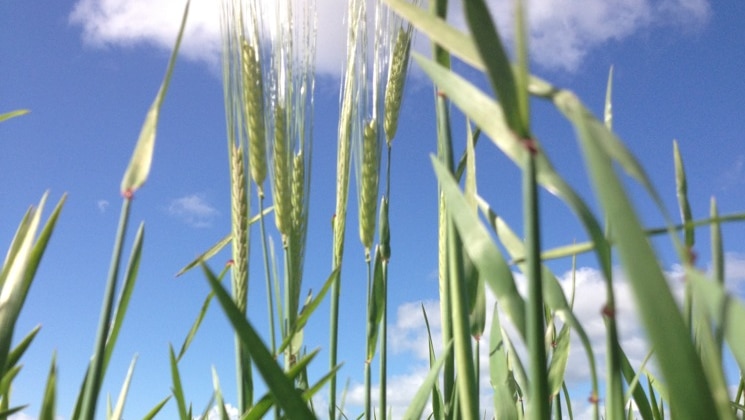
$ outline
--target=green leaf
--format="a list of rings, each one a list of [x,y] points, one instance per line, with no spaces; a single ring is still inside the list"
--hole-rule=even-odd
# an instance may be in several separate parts
[[[311,316],[323,301],[331,287],[339,278],[340,269],[338,268],[331,273],[316,297],[310,300],[310,302],[303,306],[295,324],[295,331],[303,329]],[[278,349],[278,353],[283,352],[291,342],[294,332],[291,332]]]
[[[554,343],[552,343],[553,350],[548,372],[549,390],[550,395],[554,396],[558,394],[564,381],[564,378],[567,366],[570,348],[570,338],[568,325],[566,323],[562,328]]]
[[[367,360],[369,361],[373,359],[377,345],[378,336],[380,329],[380,325],[385,307],[384,279],[383,275],[382,258],[380,254],[380,248],[376,247],[374,262],[372,290],[371,289],[370,300],[368,304],[368,321],[367,354]]]
[[[111,420],[120,420],[122,417],[124,409],[124,406],[133,374],[137,356],[135,356],[132,361],[127,372],[127,374],[118,398],[117,403],[112,413]]]
[[[151,420],[155,418],[155,417],[170,399],[171,398],[170,394],[169,396],[160,401],[159,403],[144,416],[143,415],[143,420]]]
[[[202,263],[207,261],[222,250],[226,245],[230,243],[232,239],[232,235],[228,234],[220,240],[214,245],[177,272],[175,276],[178,277],[184,274]],[[262,217],[267,215],[273,211],[273,206],[270,206],[248,220],[248,227],[259,221]]]
[[[178,363],[172,346],[169,344],[169,355],[172,383],[172,395],[176,402],[180,420],[188,420],[191,418],[188,413],[178,366]]]
[[[45,389],[44,396],[41,407],[39,417],[40,420],[55,420],[56,416],[56,375],[57,377],[56,368],[56,354],[53,355]]]
[[[136,233],[132,248],[131,255],[125,270],[124,281],[116,307],[106,343],[103,371],[104,376],[107,368],[121,329],[136,282],[141,257],[144,238],[144,223],[141,223]]]
[[[437,44],[454,55],[458,57],[468,64],[478,69],[483,70],[484,66],[476,46],[471,38],[466,34],[448,24],[441,18],[435,16],[431,13],[412,4],[404,0],[383,0],[389,7],[405,19],[409,21],[418,31],[428,36],[432,42]]]
[[[525,304],[517,289],[510,269],[502,255],[479,220],[477,215],[470,211],[467,203],[447,169],[433,156],[432,163],[448,207],[448,213],[452,218],[463,241],[463,245],[482,276],[497,298],[505,312],[522,335],[525,330]]]
[[[440,359],[435,362],[419,388],[402,418],[407,419],[416,419],[421,418],[422,413],[429,399],[430,393],[437,382],[440,369],[450,353],[452,349],[452,342],[449,342],[443,350],[443,354],[441,355]]]
[[[9,354],[6,362],[8,367],[12,367],[16,365],[22,356],[28,348],[33,340],[41,329],[41,325],[37,325],[37,326],[33,328],[31,332],[18,343],[15,348],[11,350]]]
[[[651,341],[658,353],[666,356],[658,359],[660,366],[669,388],[671,397],[670,404],[677,417],[694,419],[705,418],[716,410],[707,379],[689,337],[687,329],[653,251],[626,193],[614,170],[609,149],[600,144],[607,143],[608,131],[601,125],[596,125],[587,117],[585,109],[573,95],[565,92],[562,99],[558,100],[578,133],[579,141],[595,192],[607,215],[623,266],[634,294],[638,309]]]
[[[158,121],[161,107],[170,83],[171,78],[186,24],[190,4],[190,0],[188,0],[183,15],[178,35],[169,61],[164,79],[156,96],[147,113],[134,151],[121,183],[121,192],[125,197],[132,194],[143,185],[147,178],[150,170],[155,142]]]
[[[40,201],[38,210],[31,209],[27,212],[20,225],[13,240],[0,274],[0,376],[4,376],[9,358],[14,328],[32,281],[34,273],[42,254],[34,255],[34,239],[40,223],[41,214],[47,195],[46,193]],[[49,224],[54,222],[50,220]]]
[[[505,115],[507,126],[522,137],[529,134],[528,127],[521,117],[516,81],[508,58],[486,4],[484,0],[472,0],[463,2],[465,10],[465,15],[480,57],[486,68],[486,73],[502,105]]]
[[[264,379],[268,388],[276,398],[276,402],[284,411],[289,418],[298,419],[310,419],[315,417],[303,400],[301,396],[279,366],[269,350],[263,342],[256,331],[233,302],[231,298],[208,267],[203,266],[204,272],[211,287],[232,325],[236,334],[255,363],[256,368]]]
[[[688,198],[687,180],[682,158],[677,141],[673,141],[674,162],[676,179],[676,191],[681,218],[681,220],[686,226],[684,230],[685,234],[685,244],[690,250],[693,246],[695,241],[695,232],[692,226],[687,225],[692,221],[692,216]]]
[[[509,368],[508,359],[501,326],[497,304],[495,303],[493,311],[492,321],[490,329],[489,342],[489,368],[491,384],[494,394],[493,398],[495,415],[497,419],[516,420],[519,418],[515,403],[515,397],[516,393],[514,379]]]
[[[2,122],[11,118],[17,117],[29,113],[29,111],[27,110],[14,110],[16,111],[7,112],[9,113],[0,114],[0,122]]]

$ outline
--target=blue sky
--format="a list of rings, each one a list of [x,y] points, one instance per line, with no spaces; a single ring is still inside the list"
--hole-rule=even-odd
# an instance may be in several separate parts
[[[25,209],[49,189],[53,200],[67,192],[68,200],[21,317],[17,336],[42,323],[42,330],[27,354],[14,391],[14,403],[30,403],[27,414],[36,416],[51,355],[56,349],[59,367],[59,414],[67,419],[90,354],[120,205],[119,184],[147,110],[161,81],[183,7],[182,1],[114,0],[81,0],[77,2],[4,2],[0,9],[0,113],[24,107],[32,113],[0,124],[0,244],[6,247]],[[672,139],[678,139],[689,175],[690,198],[695,218],[707,216],[710,197],[716,196],[721,214],[742,211],[745,206],[745,51],[745,2],[738,0],[595,0],[586,2],[533,0],[530,8],[533,71],[577,93],[594,112],[602,112],[608,69],[614,65],[614,128],[648,170],[670,210],[676,210],[672,156]],[[163,109],[151,176],[134,201],[133,221],[146,221],[145,250],[138,283],[105,388],[115,399],[133,354],[139,355],[126,416],[140,417],[170,392],[168,345],[180,346],[209,288],[198,272],[174,279],[174,273],[229,231],[230,214],[217,11],[209,0],[194,0],[184,44]],[[431,85],[415,67],[407,89],[399,132],[394,145],[391,212],[393,250],[390,293],[391,403],[403,408],[426,368],[420,302],[437,320],[436,239],[436,186],[428,158],[435,148]],[[331,270],[330,218],[334,211],[335,160],[339,78],[344,45],[344,0],[319,0],[318,74],[309,241],[304,289],[318,290]],[[342,304],[341,383],[351,377],[349,405],[360,404],[364,321],[363,255],[356,233],[356,204],[352,193]],[[211,366],[215,365],[229,401],[234,400],[233,341],[223,314],[214,306],[181,367],[187,395],[199,412],[211,397]],[[478,144],[479,191],[516,230],[520,231],[519,172],[486,140]],[[547,104],[535,103],[535,130],[558,170],[590,200],[591,196],[570,127]],[[583,257],[577,311],[595,342],[603,343],[597,298],[600,282],[593,258]],[[585,238],[577,223],[560,203],[546,194],[544,201],[544,246],[558,246]],[[642,329],[635,320],[631,295],[621,276],[618,286],[621,303],[622,337],[633,360],[641,360],[645,351]],[[725,231],[730,286],[742,293],[745,282],[745,228],[730,224]],[[259,328],[266,325],[262,269],[258,257],[251,267],[250,317]],[[328,308],[322,306],[305,336],[309,347],[327,348]],[[631,187],[644,221],[657,227],[662,221],[638,187]],[[503,34],[510,40],[510,18],[501,1],[492,4]],[[586,379],[583,357],[573,356],[572,378],[579,390]],[[664,241],[655,241],[664,265],[675,276],[675,259]],[[699,231],[699,266],[706,268],[709,260],[706,230]],[[551,264],[559,276],[569,271],[568,260]],[[323,351],[315,363],[319,371],[326,367],[327,352]],[[218,269],[229,257],[221,253],[211,264]],[[463,22],[459,9],[453,7],[453,22]],[[460,122],[454,134],[461,139],[465,133]],[[418,48],[427,50],[425,38],[418,37]],[[259,243],[253,243],[254,256],[260,256]],[[175,414],[172,402],[163,417]],[[473,75],[471,70],[459,65],[458,70]]]

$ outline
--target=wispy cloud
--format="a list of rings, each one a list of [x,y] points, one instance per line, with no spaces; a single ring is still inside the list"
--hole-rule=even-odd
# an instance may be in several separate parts
[[[179,198],[173,199],[169,204],[166,210],[168,214],[193,227],[202,228],[211,226],[214,219],[219,213],[204,197],[198,194],[193,194]]]
[[[100,213],[105,213],[108,208],[110,204],[109,200],[101,199],[97,200],[96,204],[98,209]]]
[[[658,27],[683,31],[693,27],[699,27],[707,22],[711,13],[709,0],[536,0],[529,1],[530,39],[531,52],[536,63],[549,69],[576,70],[588,54],[613,40],[622,40],[641,30]],[[84,40],[91,45],[103,46],[149,44],[168,50],[172,47],[184,4],[184,0],[166,0],[155,2],[147,0],[78,0],[70,16],[71,22],[82,27]],[[215,65],[219,65],[219,0],[193,0],[182,52],[188,57]],[[318,69],[322,72],[334,74],[339,72],[343,58],[346,32],[344,21],[345,0],[318,0]],[[513,31],[511,2],[488,0],[499,26],[501,34],[509,39]],[[463,15],[459,6],[453,6],[450,15],[456,25],[463,27]],[[262,0],[265,5],[274,4],[274,0]],[[271,16],[272,7],[265,7],[267,15]]]

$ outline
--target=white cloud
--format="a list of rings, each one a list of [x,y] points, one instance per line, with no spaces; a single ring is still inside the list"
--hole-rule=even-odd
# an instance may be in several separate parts
[[[201,228],[211,226],[212,222],[219,212],[202,196],[197,194],[193,194],[172,200],[169,204],[166,210],[168,214],[193,227]]]
[[[229,404],[225,404],[225,408],[227,413],[230,420],[236,420],[240,418],[240,414],[238,408],[235,407],[228,403]],[[221,413],[217,405],[215,405],[210,409],[205,418],[207,420],[218,420],[222,418]],[[199,417],[195,417],[196,420]]]
[[[102,199],[101,199],[96,202],[96,204],[98,209],[100,213],[105,213],[110,204],[108,200]]]
[[[711,12],[708,0],[535,0],[528,2],[531,33],[530,47],[534,60],[543,67],[571,71],[576,70],[586,55],[613,40],[621,40],[641,30],[656,27],[672,27],[676,29],[698,27],[707,22]],[[163,0],[156,2],[145,0],[78,0],[70,16],[71,22],[83,28],[83,38],[87,43],[100,46],[119,45],[152,44],[164,49],[172,48],[185,1],[181,0]],[[193,0],[182,51],[187,57],[208,62],[215,66],[219,64],[219,0]],[[338,74],[343,60],[346,34],[344,20],[346,5],[345,0],[317,0],[318,20],[318,47],[317,66],[320,72]],[[513,30],[511,3],[490,0],[489,3],[499,25],[501,35],[510,38]],[[459,4],[451,8],[451,21],[463,28],[464,18]],[[263,0],[265,4],[273,4],[274,0]]]

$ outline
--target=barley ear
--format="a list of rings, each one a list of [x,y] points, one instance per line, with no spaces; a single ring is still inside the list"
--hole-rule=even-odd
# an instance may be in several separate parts
[[[263,183],[266,177],[267,168],[266,159],[266,147],[262,72],[256,45],[252,45],[243,37],[242,42],[242,63],[244,102],[245,110],[248,121],[248,132],[250,168],[251,176],[257,187],[260,197],[263,197]]]
[[[391,63],[389,67],[388,76],[384,100],[384,128],[388,145],[389,147],[397,131],[398,122],[409,59],[409,53],[411,42],[411,32],[400,28],[398,32],[392,54]]]
[[[300,273],[302,269],[302,257],[304,253],[305,238],[305,234],[307,226],[307,204],[305,186],[306,188],[305,179],[306,173],[305,160],[302,150],[295,155],[292,170],[291,197],[291,222],[292,226],[291,230],[292,240],[294,244],[292,248],[293,253],[292,258],[295,272]]]
[[[361,241],[366,250],[366,255],[369,259],[369,252],[372,246],[375,229],[376,212],[378,192],[380,151],[378,139],[378,132],[376,120],[372,119],[365,125],[362,142],[362,151],[359,212],[360,234]]]
[[[233,260],[232,277],[233,297],[238,308],[245,314],[247,300],[248,278],[248,205],[246,191],[245,166],[242,147],[233,146],[230,165],[231,173],[231,215]]]
[[[291,170],[288,152],[288,146],[285,128],[286,128],[286,119],[285,108],[280,105],[276,105],[274,115],[275,124],[274,129],[273,158],[274,207],[276,227],[283,237],[283,242],[286,242],[286,238],[290,231],[291,215],[291,210],[292,206],[290,193],[290,184]]]

